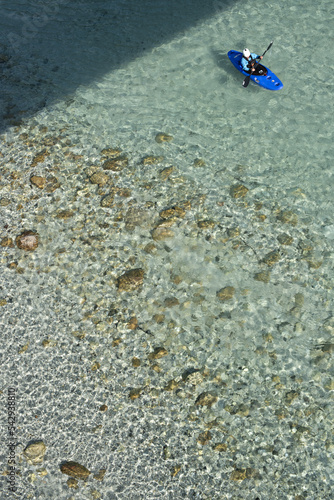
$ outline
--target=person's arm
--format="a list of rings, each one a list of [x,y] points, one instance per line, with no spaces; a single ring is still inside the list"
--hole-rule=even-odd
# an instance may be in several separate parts
[[[242,67],[244,71],[248,72],[249,71],[248,64],[248,60],[243,57],[242,56],[241,63]]]

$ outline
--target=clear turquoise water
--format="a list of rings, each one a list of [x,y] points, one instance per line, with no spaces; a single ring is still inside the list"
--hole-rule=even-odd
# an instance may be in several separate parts
[[[73,498],[326,499],[332,497],[333,409],[333,203],[332,188],[333,134],[332,66],[328,51],[334,26],[332,3],[226,2],[172,4],[121,2],[56,2],[52,11],[49,3],[16,1],[10,6],[2,2],[0,54],[10,58],[1,65],[3,123],[1,141],[1,237],[15,238],[25,229],[39,233],[39,247],[33,252],[1,246],[2,415],[5,420],[7,387],[17,387],[19,485],[26,498]],[[274,44],[263,60],[285,83],[282,91],[269,92],[251,84],[244,90],[241,75],[228,63],[227,50],[246,46],[262,54],[273,38]],[[119,148],[130,162],[120,172],[107,172],[110,183],[100,188],[89,180],[93,172],[101,170],[103,148]],[[183,207],[186,213],[171,226],[174,237],[157,242],[151,237],[162,210],[175,206]],[[67,460],[77,461],[94,473],[76,489],[69,489],[59,464]],[[142,287],[132,292],[118,292],[117,277],[135,267],[146,271]],[[48,448],[42,465],[28,465],[22,453],[29,441],[42,439]],[[52,194],[30,185],[32,175],[55,176],[61,185]],[[101,198],[112,189],[111,183],[117,188],[113,207],[101,208]],[[211,392],[217,399],[211,407],[195,404],[203,392]],[[235,289],[232,299],[221,302],[216,293],[227,285]],[[245,198],[234,199],[230,190],[238,183],[249,189]],[[164,347],[169,353],[156,361],[149,358],[156,347]],[[159,131],[171,134],[173,141],[159,144],[154,139]],[[158,164],[143,166],[142,159],[149,155],[164,157]],[[31,167],[35,155],[46,150],[45,160]],[[162,169],[175,166],[168,179],[161,178]],[[107,469],[102,482],[92,478],[101,469]],[[141,397],[130,399],[131,390],[141,388]],[[133,330],[127,325],[135,315],[139,326]],[[68,219],[57,217],[62,210],[72,211]],[[199,226],[202,220],[213,222],[206,230]],[[8,455],[3,449],[2,458],[4,471]],[[255,278],[269,272],[267,282]],[[133,367],[133,357],[140,359],[140,367]],[[206,445],[200,435],[209,430]],[[282,244],[284,234],[290,238],[289,245]]]

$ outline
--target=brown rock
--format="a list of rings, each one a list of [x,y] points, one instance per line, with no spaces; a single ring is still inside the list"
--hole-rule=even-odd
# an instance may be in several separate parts
[[[71,210],[64,209],[57,212],[56,217],[60,219],[66,220],[72,217],[74,217],[73,216],[75,212]]]
[[[109,179],[108,175],[103,172],[95,172],[94,174],[90,176],[90,181],[92,184],[96,184],[101,187],[108,183]]]
[[[233,186],[230,189],[230,196],[236,199],[245,197],[248,191],[248,190],[244,185],[240,184]]]
[[[272,251],[265,255],[264,259],[263,257],[263,262],[269,266],[272,266],[280,260],[280,255],[279,251]]]
[[[182,218],[184,217],[186,212],[185,211],[184,209],[178,206],[174,206],[174,207],[169,208],[160,212],[159,214],[162,219],[170,219],[175,217],[178,218]]]
[[[168,351],[163,347],[156,347],[153,352],[149,354],[148,359],[153,360],[159,359],[167,355],[168,353]]]
[[[254,276],[254,279],[258,281],[261,281],[265,283],[269,283],[270,279],[270,272],[268,271],[263,271],[258,273],[257,272]]]
[[[171,135],[164,133],[158,133],[155,138],[155,139],[157,143],[169,142],[173,140],[173,137]]]
[[[46,182],[46,178],[44,177],[34,175],[30,177],[30,180],[31,184],[32,184],[40,189],[43,189],[45,186]]]
[[[43,150],[34,157],[31,164],[31,167],[35,167],[38,164],[43,162],[50,154],[47,150]]]
[[[45,190],[47,193],[52,193],[57,189],[59,188],[61,184],[60,183],[56,177],[52,176],[48,176],[46,179],[46,183]]]
[[[60,466],[60,469],[62,473],[72,477],[76,479],[82,479],[84,480],[88,478],[88,477],[91,473],[87,468],[74,461],[68,461],[70,462],[66,462]]]
[[[223,452],[225,452],[227,449],[227,444],[223,443],[218,443],[213,447],[214,451]]]
[[[166,169],[161,170],[159,175],[162,180],[167,180],[172,173],[175,169],[174,165],[169,167],[164,168]]]
[[[147,156],[142,159],[142,163],[144,166],[161,163],[163,161],[164,157],[162,156],[157,156],[159,157],[153,156]]]
[[[194,166],[197,167],[204,167],[206,164],[206,162],[202,159],[199,158],[194,160]]]
[[[212,439],[212,433],[211,435],[210,431],[206,431],[198,435],[197,441],[198,443],[204,446],[205,445]]]
[[[228,286],[221,289],[217,292],[217,297],[222,301],[226,301],[232,299],[235,293],[235,288],[231,286]]]
[[[169,297],[164,300],[164,306],[168,308],[171,307],[175,307],[173,306],[179,305],[179,300],[175,297]]]
[[[277,218],[280,222],[291,225],[296,226],[298,222],[298,217],[296,214],[289,210],[285,210],[287,211],[282,211],[278,214]]]
[[[118,278],[117,282],[118,290],[121,291],[133,291],[139,288],[143,284],[144,274],[144,270],[139,268],[133,269],[126,272]]]
[[[133,367],[138,368],[141,364],[140,359],[136,357],[133,357],[132,359],[132,363]]]
[[[114,202],[114,195],[113,193],[109,193],[103,197],[102,198],[100,203],[101,207],[107,208],[112,206]]]
[[[102,166],[104,170],[119,171],[121,170],[128,165],[128,158],[126,157],[117,157],[119,158],[109,159],[104,162]]]
[[[168,382],[168,383],[164,388],[164,390],[168,392],[171,391],[172,391],[179,387],[179,382],[178,382],[174,379],[173,379]]]
[[[208,392],[204,392],[200,394],[196,400],[195,404],[199,406],[206,406],[211,407],[217,400],[218,399],[216,395],[212,393]]]
[[[128,323],[127,326],[128,329],[133,330],[137,328],[138,326],[138,319],[136,317],[132,317]]]
[[[30,231],[25,231],[22,233],[16,239],[16,243],[18,247],[19,248],[26,251],[34,251],[38,246],[39,241],[38,240],[38,235],[36,232]]]
[[[112,148],[106,148],[101,151],[101,155],[108,158],[113,159],[114,159],[120,156],[122,152],[120,149]]]
[[[175,236],[174,231],[167,227],[156,227],[152,232],[152,238],[156,241],[162,241],[166,239],[172,238]]]
[[[293,242],[293,237],[285,233],[283,233],[277,236],[277,240],[278,240],[280,244],[285,245],[291,245]]]
[[[213,229],[215,226],[215,222],[211,220],[202,220],[197,222],[197,226],[201,229]]]
[[[132,400],[139,398],[141,394],[142,390],[141,388],[133,388],[135,389],[131,389],[129,394],[129,398]]]
[[[0,245],[3,247],[8,247],[12,248],[14,247],[14,243],[12,239],[13,238],[5,237],[1,239]]]

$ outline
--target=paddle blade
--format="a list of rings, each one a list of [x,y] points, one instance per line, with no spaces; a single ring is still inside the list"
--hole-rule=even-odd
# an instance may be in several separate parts
[[[243,80],[242,85],[245,89],[248,85],[250,81],[250,75],[248,76]]]

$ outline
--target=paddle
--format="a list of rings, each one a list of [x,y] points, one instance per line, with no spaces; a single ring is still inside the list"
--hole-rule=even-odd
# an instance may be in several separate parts
[[[246,76],[246,77],[243,81],[242,85],[246,88],[248,85],[250,81],[251,72],[250,74]],[[265,51],[262,55],[263,58],[266,53],[271,47],[273,43],[273,41],[271,41],[269,45]],[[254,69],[256,68],[259,63],[259,62],[254,64]]]

